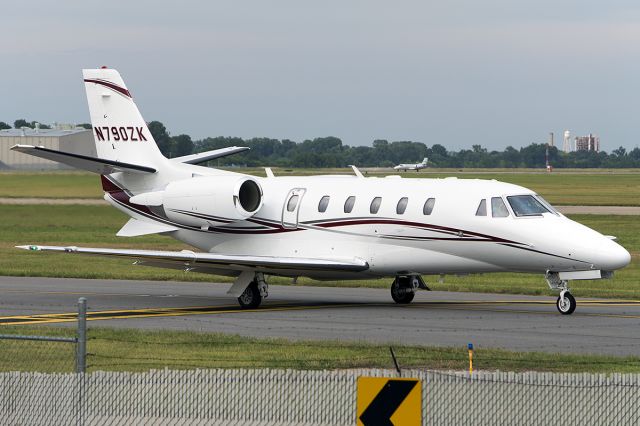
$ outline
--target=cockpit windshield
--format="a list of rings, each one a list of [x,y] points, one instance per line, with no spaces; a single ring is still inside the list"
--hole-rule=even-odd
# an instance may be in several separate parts
[[[536,199],[542,204],[552,213],[558,216],[561,214],[555,209],[555,208],[539,195],[535,195]]]
[[[532,195],[519,195],[515,196],[507,196],[507,199],[514,213],[517,217],[530,216],[540,216],[544,213],[552,213],[552,211],[544,204]]]

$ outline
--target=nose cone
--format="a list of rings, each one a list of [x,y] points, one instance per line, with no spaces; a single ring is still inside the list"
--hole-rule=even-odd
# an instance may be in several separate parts
[[[612,271],[626,267],[630,262],[631,258],[630,253],[625,248],[611,240],[608,240],[599,251],[598,256],[597,267],[602,270]]]

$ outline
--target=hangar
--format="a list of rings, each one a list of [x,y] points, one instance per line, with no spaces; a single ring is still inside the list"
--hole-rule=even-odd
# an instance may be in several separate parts
[[[72,127],[67,129],[63,128],[48,129],[30,128],[0,130],[0,169],[33,170],[44,170],[71,169],[67,166],[48,160],[9,150],[14,145],[19,144],[41,146],[46,148],[90,156],[96,156],[95,144],[92,131],[84,128]]]

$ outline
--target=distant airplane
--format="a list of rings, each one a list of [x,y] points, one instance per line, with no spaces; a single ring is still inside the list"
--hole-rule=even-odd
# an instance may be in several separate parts
[[[569,280],[610,278],[614,271],[630,264],[630,254],[612,239],[561,215],[539,195],[524,187],[491,180],[467,179],[403,179],[398,176],[366,178],[353,166],[354,176],[276,176],[267,168],[265,178],[196,165],[248,148],[234,147],[169,159],[162,155],[118,71],[111,69],[83,70],[97,157],[74,154],[37,146],[17,145],[11,149],[100,174],[105,200],[131,218],[116,235],[130,237],[152,234],[167,235],[199,249],[178,251],[25,245],[18,247],[36,252],[49,251],[132,259],[134,264],[231,276],[236,279],[228,292],[244,308],[257,308],[268,293],[267,276],[306,277],[321,280],[338,280],[392,277],[391,297],[398,304],[410,303],[418,289],[428,289],[421,275],[434,275],[503,272],[540,273],[551,289],[559,291],[556,307],[563,314],[572,314],[577,304],[568,287]]]
[[[428,158],[424,158],[422,162],[421,163],[413,164],[400,164],[394,167],[394,170],[403,171],[413,170],[418,171],[422,169],[427,168]]]

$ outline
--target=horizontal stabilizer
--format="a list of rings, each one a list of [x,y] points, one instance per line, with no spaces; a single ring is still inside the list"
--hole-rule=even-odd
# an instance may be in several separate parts
[[[188,251],[169,251],[73,247],[24,245],[16,248],[34,251],[46,251],[127,258],[143,265],[147,262],[151,263],[155,266],[165,265],[170,268],[174,268],[179,264],[183,269],[198,271],[202,269],[204,273],[209,268],[213,268],[237,271],[240,270],[273,271],[285,273],[294,270],[296,274],[300,271],[341,271],[358,272],[368,270],[369,266],[367,262],[359,258],[341,259],[300,258],[267,256],[237,255],[232,255],[212,253],[203,253]]]
[[[156,173],[155,169],[149,167],[105,159],[98,158],[77,154],[59,151],[46,148],[27,145],[14,145],[11,150],[38,157],[68,165],[72,167],[104,175],[110,174],[116,172],[145,173]]]
[[[233,146],[229,147],[195,154],[190,155],[172,158],[171,161],[182,163],[193,164],[199,164],[207,161],[232,155],[237,153],[246,151],[250,149],[249,147],[241,147]]]
[[[155,222],[148,222],[132,218],[115,234],[120,237],[130,237],[153,234],[157,234],[179,230],[178,228]]]

